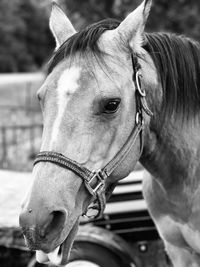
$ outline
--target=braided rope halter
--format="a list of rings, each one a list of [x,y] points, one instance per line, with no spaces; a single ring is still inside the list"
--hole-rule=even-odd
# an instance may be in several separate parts
[[[105,208],[106,200],[110,195],[114,188],[114,184],[110,188],[106,188],[105,181],[113,172],[125,159],[136,142],[138,135],[140,139],[140,152],[139,156],[140,158],[143,148],[143,140],[144,118],[144,111],[147,115],[152,116],[153,114],[148,107],[146,100],[146,94],[145,89],[141,89],[141,76],[140,72],[141,67],[138,62],[137,57],[131,56],[132,60],[133,74],[132,79],[135,86],[136,110],[135,120],[135,124],[129,136],[126,141],[122,147],[117,153],[104,167],[99,170],[92,171],[83,166],[79,163],[71,159],[66,157],[60,153],[52,151],[43,151],[37,154],[36,159],[35,157],[34,165],[40,162],[49,162],[57,165],[63,168],[68,169],[72,171],[81,178],[82,178],[85,186],[89,193],[91,194],[92,198],[90,203],[93,203],[93,206],[89,205],[87,209],[86,214],[89,209],[95,209],[99,212],[94,216],[96,218],[101,216]]]

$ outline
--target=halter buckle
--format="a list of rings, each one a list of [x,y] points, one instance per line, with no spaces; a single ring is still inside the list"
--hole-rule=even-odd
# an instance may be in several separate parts
[[[91,177],[89,181],[85,181],[85,184],[88,190],[92,195],[96,195],[96,194],[100,187],[104,186],[105,184],[105,178],[101,170],[97,171],[95,171]]]

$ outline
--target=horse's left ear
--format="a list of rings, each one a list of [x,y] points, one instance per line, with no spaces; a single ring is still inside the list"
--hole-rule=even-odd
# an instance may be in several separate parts
[[[53,1],[52,5],[52,9],[50,17],[49,22],[50,29],[52,33],[55,38],[56,42],[56,49],[61,45],[71,36],[76,33],[76,31],[68,18],[62,10],[58,5],[57,3]]]
[[[124,19],[118,27],[114,30],[118,36],[117,39],[123,43],[126,46],[136,52],[140,52],[143,41],[143,35],[145,26],[150,10],[152,4],[152,0],[144,0],[140,6],[139,6]]]

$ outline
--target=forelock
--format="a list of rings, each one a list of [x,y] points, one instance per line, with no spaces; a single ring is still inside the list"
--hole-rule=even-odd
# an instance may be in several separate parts
[[[103,52],[98,45],[98,41],[101,35],[107,30],[112,30],[116,28],[117,28],[120,23],[118,20],[112,19],[107,19],[93,24],[78,32],[65,41],[53,55],[49,63],[48,71],[48,75],[54,69],[57,64],[67,57],[71,59],[73,59],[75,55],[79,54],[81,56],[87,56],[88,53],[92,53],[95,57],[96,58],[101,58],[103,54]]]

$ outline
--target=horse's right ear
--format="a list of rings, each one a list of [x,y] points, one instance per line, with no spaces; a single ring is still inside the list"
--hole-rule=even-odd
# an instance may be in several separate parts
[[[76,33],[76,32],[73,26],[70,21],[62,10],[58,5],[57,3],[53,2],[52,5],[52,9],[49,21],[49,25],[52,33],[55,38],[56,42],[56,49],[61,45],[71,36]]]
[[[130,50],[140,53],[141,50],[142,52],[143,37],[145,25],[149,14],[152,3],[152,0],[144,0],[141,5],[137,7],[134,11],[129,14],[113,32],[113,35],[114,33],[116,41],[118,39],[127,49],[127,47],[132,49]]]

